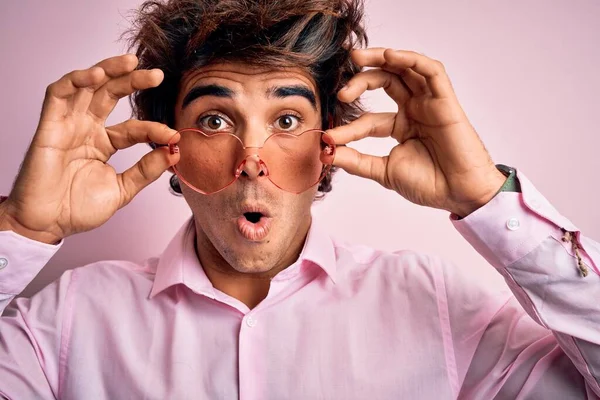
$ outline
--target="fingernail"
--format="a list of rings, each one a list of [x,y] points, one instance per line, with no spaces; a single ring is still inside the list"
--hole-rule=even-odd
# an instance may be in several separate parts
[[[343,86],[340,90],[340,91],[344,91],[348,89],[348,85]]]

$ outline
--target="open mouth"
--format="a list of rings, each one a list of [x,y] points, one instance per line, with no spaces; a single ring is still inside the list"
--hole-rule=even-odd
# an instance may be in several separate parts
[[[267,237],[272,223],[272,219],[263,208],[262,210],[257,206],[249,206],[242,209],[243,213],[237,220],[237,227],[241,235],[247,240],[255,242],[261,241]]]
[[[243,214],[246,219],[250,222],[255,224],[259,222],[260,220],[264,215],[260,212],[247,212]]]

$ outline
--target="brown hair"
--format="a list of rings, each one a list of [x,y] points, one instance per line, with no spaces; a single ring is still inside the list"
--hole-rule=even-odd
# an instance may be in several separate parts
[[[322,111],[322,129],[327,129],[330,115],[335,126],[348,123],[357,118],[364,111],[359,101],[349,104],[338,101],[336,94],[359,69],[350,59],[350,50],[366,46],[368,41],[363,24],[363,0],[149,0],[136,11],[131,28],[123,34],[128,37],[129,51],[135,48],[140,69],[160,68],[164,73],[164,80],[158,87],[137,92],[130,97],[134,118],[157,121],[174,127],[174,109],[182,77],[186,72],[216,62],[241,62],[256,66],[264,66],[272,68],[298,67],[305,68],[316,82]],[[331,190],[332,170],[319,185],[319,197]],[[175,175],[171,180],[172,189],[181,194]]]

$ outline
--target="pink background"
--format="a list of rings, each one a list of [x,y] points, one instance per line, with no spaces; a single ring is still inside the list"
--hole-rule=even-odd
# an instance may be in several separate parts
[[[595,153],[600,143],[597,119],[600,112],[600,51],[600,2],[594,0],[505,2],[423,1],[376,0],[367,3],[368,26],[372,45],[414,50],[443,61],[463,106],[495,160],[521,169],[557,208],[591,237],[600,239],[600,217],[597,206],[599,161]],[[42,99],[46,86],[71,70],[86,68],[104,58],[122,53],[125,45],[116,40],[127,24],[126,12],[142,3],[137,0],[72,1],[6,0],[0,3],[0,76],[3,94],[0,98],[0,120],[4,122],[0,134],[0,194],[8,192],[37,125]],[[371,182],[340,172],[334,181],[334,190],[325,201],[313,207],[315,216],[327,222],[331,233],[338,238],[390,250],[407,248],[441,255],[466,268],[488,268],[490,279],[498,279],[495,273],[452,227],[446,212],[417,206]],[[63,247],[22,294],[28,296],[58,277],[64,270],[102,259],[140,260],[159,253],[190,213],[184,201],[169,194],[166,173],[105,225],[93,231],[68,238]],[[114,155],[110,162],[119,172],[125,170],[150,149],[144,144]],[[357,148],[381,155],[393,145],[389,140],[370,139],[357,144]],[[371,110],[393,111],[393,104],[383,93],[375,92],[366,97]],[[107,122],[112,125],[129,117],[128,102],[122,101]]]

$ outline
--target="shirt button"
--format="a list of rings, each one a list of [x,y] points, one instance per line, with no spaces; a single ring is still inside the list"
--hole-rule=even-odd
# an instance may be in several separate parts
[[[516,218],[511,218],[507,221],[506,225],[508,229],[514,231],[520,228],[520,223],[518,219]]]
[[[0,270],[4,268],[8,265],[8,260],[5,258],[0,258]]]
[[[249,316],[246,321],[247,326],[252,327],[256,326],[257,322],[257,320],[251,316]]]

